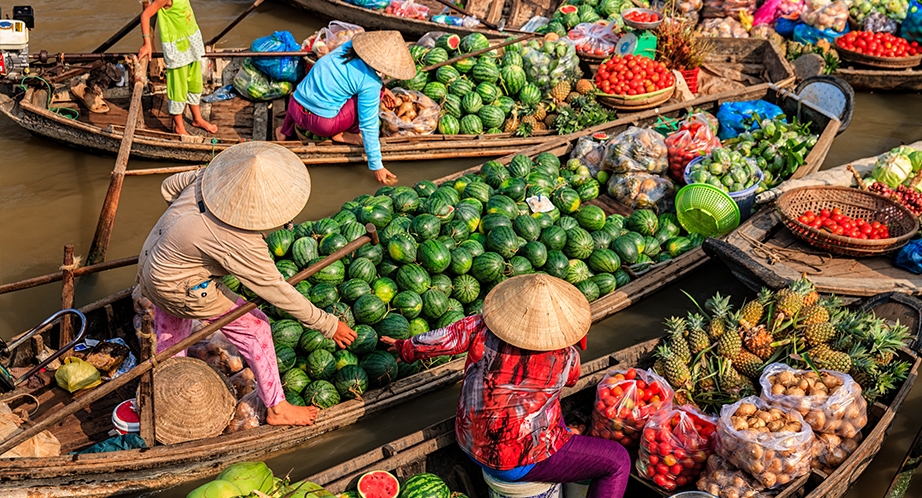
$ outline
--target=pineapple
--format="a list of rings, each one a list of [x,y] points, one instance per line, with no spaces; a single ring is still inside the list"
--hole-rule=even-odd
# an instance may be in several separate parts
[[[510,114],[510,116],[505,122],[502,130],[506,133],[511,133],[515,131],[518,127],[519,123],[518,114],[514,109]]]
[[[537,122],[542,122],[546,118],[547,114],[547,110],[544,105],[539,103],[535,108],[533,115]]]
[[[687,340],[688,346],[691,353],[696,354],[707,348],[710,344],[710,340],[703,328],[704,322],[704,317],[698,313],[693,314],[689,313],[687,321],[689,329]]]
[[[803,296],[803,306],[807,307],[815,305],[818,303],[820,297],[813,284],[804,275],[801,279],[797,281],[799,293]]]
[[[539,121],[534,125],[533,130],[536,131],[544,131],[548,130],[548,128],[546,124],[542,121]]]
[[[665,377],[665,361],[661,358],[657,358],[654,363],[653,368],[652,366],[654,372],[662,377]]]
[[[566,101],[567,103],[571,104],[582,95],[578,92],[572,91],[568,94]]]
[[[571,90],[571,85],[569,81],[564,80],[555,85],[554,87],[550,92],[550,96],[555,99],[559,101],[565,101],[569,95]]]
[[[816,304],[804,307],[801,311],[800,318],[800,324],[803,326],[810,326],[828,322],[830,317],[828,310],[823,306],[819,304]]]
[[[820,350],[815,356],[811,355],[817,367],[821,369],[835,370],[841,372],[848,372],[851,370],[852,364],[851,358],[848,353],[840,352],[829,349],[827,350]]]
[[[835,335],[836,331],[834,325],[828,322],[823,322],[810,325],[808,325],[802,329],[803,335],[809,345],[816,346],[829,342]]]
[[[759,325],[746,331],[743,335],[743,341],[747,349],[762,360],[768,359],[773,354],[774,350],[771,345],[773,341],[773,338],[764,325]]]
[[[792,317],[802,309],[803,305],[803,299],[801,295],[789,288],[785,288],[775,294],[775,301],[778,311],[786,317]]]
[[[895,356],[895,354],[904,344],[910,336],[909,329],[901,324],[897,321],[892,327],[882,323],[878,326],[873,327],[869,332],[869,338],[871,342],[870,352],[877,363],[881,365],[887,365],[891,363]]]
[[[868,354],[866,348],[860,345],[856,345],[848,351],[852,364],[849,373],[856,382],[864,389],[872,387],[878,374],[878,368],[876,364]]]
[[[527,115],[522,118],[521,123],[527,125],[531,126],[532,129],[535,129],[537,125],[537,119],[535,115]]]
[[[691,361],[691,354],[688,343],[685,338],[686,324],[683,318],[672,317],[665,322],[667,336],[666,341],[674,356],[687,363]]]
[[[738,332],[734,329],[728,329],[719,337],[717,344],[717,354],[727,359],[735,359],[739,354],[742,347],[742,341]]]
[[[556,113],[548,113],[544,121],[544,124],[549,128],[553,127],[556,123],[559,115]]]
[[[722,391],[742,395],[743,392],[752,389],[752,383],[748,379],[741,375],[737,369],[733,366],[733,362],[728,359],[718,359],[718,383]]]
[[[576,84],[576,90],[579,94],[583,95],[587,95],[595,91],[595,86],[591,80],[585,79],[579,79]]]
[[[739,372],[753,380],[758,379],[761,374],[763,361],[760,357],[745,349],[742,349],[737,357],[733,361],[733,365],[737,368]]]
[[[656,354],[663,362],[663,369],[667,380],[674,388],[678,389],[684,387],[688,387],[691,379],[691,374],[687,364],[674,354],[670,349],[668,345],[662,344],[656,349]]]
[[[712,314],[712,318],[708,325],[708,334],[711,340],[717,340],[722,336],[726,328],[724,317],[733,309],[729,302],[731,296],[721,296],[719,292],[714,295],[705,302],[705,306]]]

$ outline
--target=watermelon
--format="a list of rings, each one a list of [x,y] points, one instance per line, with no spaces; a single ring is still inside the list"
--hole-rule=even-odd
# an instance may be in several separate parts
[[[575,284],[576,287],[581,291],[588,301],[593,301],[599,298],[601,293],[599,288],[597,284],[591,279],[585,279]]]
[[[366,228],[358,222],[347,222],[341,226],[341,233],[345,240],[349,242],[353,241],[366,234]]]
[[[421,243],[429,239],[433,239],[439,234],[440,228],[440,222],[438,218],[433,215],[426,213],[414,217],[409,230],[410,235],[413,236],[416,241]]]
[[[436,323],[436,328],[443,328],[448,326],[452,324],[465,318],[464,313],[460,312],[453,311],[449,311],[442,315]]]
[[[294,226],[293,232],[295,240],[304,237],[308,237],[312,235],[313,223],[312,221],[306,221],[302,223]]]
[[[502,57],[500,62],[502,66],[506,67],[511,66],[523,66],[523,60],[521,55],[519,52],[510,50],[507,45],[507,47]]]
[[[517,255],[509,259],[509,263],[504,270],[504,276],[511,277],[534,272],[534,269],[528,259],[522,256]]]
[[[517,235],[530,242],[537,240],[542,232],[538,224],[538,221],[528,215],[519,215],[513,222],[513,227]]]
[[[497,280],[501,277],[505,262],[502,256],[494,252],[486,252],[474,258],[472,263],[471,274],[475,278],[482,284],[493,282]]]
[[[379,298],[385,303],[390,303],[393,298],[399,291],[398,287],[395,281],[390,278],[382,277],[374,281],[371,286],[374,293]]]
[[[591,205],[585,205],[580,208],[575,217],[581,227],[588,231],[596,231],[602,229],[604,225],[606,217],[605,213],[599,206]]]
[[[684,253],[693,248],[693,243],[686,237],[679,236],[669,239],[664,245],[665,253],[674,258]]]
[[[534,157],[534,164],[547,174],[556,176],[561,166],[559,158],[554,154],[547,152],[543,152]]]
[[[558,250],[550,250],[545,265],[541,268],[550,275],[562,279],[566,278],[569,271],[569,261],[565,254]]]
[[[490,104],[496,101],[501,94],[502,94],[499,88],[493,83],[484,81],[478,84],[475,88],[475,92],[481,96],[482,101],[486,104]]]
[[[397,294],[393,299],[391,304],[400,314],[410,320],[419,316],[422,309],[422,298],[416,292],[405,290]]]
[[[450,277],[444,274],[436,274],[431,276],[431,285],[430,289],[434,289],[442,292],[447,296],[451,295],[452,286],[452,282]]]
[[[646,209],[637,209],[626,219],[626,225],[629,230],[639,233],[645,236],[653,236],[656,232],[658,225],[658,220],[657,216],[653,211]]]
[[[449,202],[440,197],[436,197],[435,193],[429,200],[427,204],[427,212],[439,219],[440,224],[444,224],[453,219],[454,211],[452,204],[457,203],[457,200]],[[464,119],[472,118],[479,123],[479,118],[469,115],[462,119],[462,127]]]
[[[624,238],[629,241],[633,243],[635,247],[638,254],[643,254],[645,248],[646,240],[643,235],[636,232],[629,232],[624,233],[620,238]]]
[[[459,78],[451,83],[448,87],[449,92],[452,94],[462,98],[467,95],[473,92],[474,86],[469,80],[463,78]]]
[[[475,278],[469,275],[459,275],[451,281],[452,288],[451,297],[456,299],[462,304],[472,303],[480,294],[480,282]]]
[[[320,349],[328,351],[332,354],[337,350],[337,345],[333,339],[324,337],[321,344]]]
[[[455,219],[442,227],[441,231],[442,237],[438,237],[440,241],[450,242],[443,237],[449,237],[453,243],[448,243],[448,250],[454,249],[455,245],[456,244],[468,239],[471,231],[468,225],[465,221],[459,219]],[[422,262],[422,258],[420,258],[420,262]]]
[[[353,313],[357,322],[359,323],[372,325],[382,320],[387,312],[387,306],[381,298],[374,294],[368,294],[360,297],[355,303],[353,309]]]
[[[525,200],[527,184],[522,178],[506,178],[501,184],[497,193],[508,197],[514,201],[519,202]]]
[[[360,366],[352,365],[351,364],[336,372],[333,380],[333,384],[343,399],[352,399],[359,398],[366,391],[368,384],[368,375]]]
[[[309,354],[307,358],[307,374],[311,379],[320,380],[331,380],[337,371],[336,365],[336,361],[332,353],[324,349],[317,349]]]
[[[619,257],[622,262],[628,264],[635,264],[640,254],[634,241],[629,237],[625,235],[617,238],[611,242],[611,248]]]
[[[421,370],[421,366],[419,360],[411,363],[402,362],[398,362],[398,379],[406,378],[417,373]]]
[[[493,229],[487,235],[487,249],[495,252],[504,258],[508,259],[515,255],[518,250],[518,245],[515,232],[509,227],[501,226]]]
[[[608,273],[613,273],[619,269],[621,264],[620,258],[615,251],[608,249],[595,249],[592,253],[587,262],[590,269],[595,272]]]
[[[237,292],[241,286],[239,279],[233,275],[228,274],[221,278],[220,283],[227,287],[227,288],[233,292]]]
[[[294,234],[293,230],[281,229],[269,234],[266,238],[266,243],[272,255],[278,258],[284,257],[288,252],[294,240]]]
[[[467,249],[460,247],[450,250],[450,258],[449,265],[446,271],[451,274],[456,275],[466,274],[471,268],[473,257]]]
[[[361,207],[357,215],[359,222],[364,224],[371,223],[381,230],[391,222],[392,214],[386,207],[379,205],[369,205]]]
[[[407,235],[408,233],[409,227],[412,222],[410,217],[403,215],[392,218],[392,220],[380,233],[381,238],[386,245],[392,238],[399,235]]]
[[[420,197],[427,197],[436,191],[438,187],[435,183],[429,180],[423,180],[414,185],[414,189]]]
[[[289,346],[279,344],[274,347],[276,355],[279,373],[282,374],[293,368],[297,358],[295,351]]]
[[[409,51],[413,60],[417,63],[421,62],[423,56],[428,52],[429,48],[421,45],[409,45]]]
[[[439,118],[438,125],[437,125],[439,133],[446,135],[457,135],[460,131],[460,123],[458,119],[459,116],[452,115],[453,114],[445,114]],[[456,114],[460,115],[460,111]]]
[[[451,492],[449,488],[444,481],[434,474],[428,473],[420,473],[412,476],[404,482],[400,492],[400,498],[450,498]]]
[[[397,313],[388,313],[386,317],[375,325],[375,329],[378,335],[390,337],[394,339],[405,339],[409,338],[409,323],[407,318]]]
[[[448,303],[448,296],[440,290],[434,289],[430,289],[421,295],[423,301],[422,314],[423,317],[434,320],[437,319],[447,311]]]
[[[494,104],[501,108],[503,110],[504,114],[509,115],[516,106],[515,100],[507,96],[500,96]]]
[[[644,237],[644,249],[643,253],[651,258],[657,256],[661,251],[660,243],[656,238],[648,236]]]
[[[298,344],[298,348],[306,354],[308,354],[322,347],[324,337],[321,332],[307,329],[301,335]]]
[[[388,253],[393,261],[402,264],[407,264],[416,260],[418,244],[409,234],[401,233],[389,239],[387,245]]]
[[[504,66],[500,71],[500,79],[508,95],[518,95],[527,83],[527,77],[523,67],[516,65],[512,65],[510,66]]]
[[[337,250],[345,246],[348,242],[344,236],[339,233],[331,233],[322,238],[318,246],[320,255],[325,256],[332,254]]]
[[[345,280],[345,267],[342,260],[337,260],[308,278],[312,284],[327,283],[336,286]],[[317,258],[310,261],[309,266],[319,263],[323,258]]]
[[[426,84],[422,90],[423,94],[437,103],[441,102],[447,94],[447,89],[446,85],[438,81],[433,81]]]
[[[483,106],[483,100],[480,94],[474,91],[472,91],[462,96],[461,106],[463,111],[468,114],[476,114]]]
[[[459,50],[464,53],[469,53],[486,49],[490,47],[489,40],[482,33],[472,33],[463,37],[459,46]]]
[[[306,404],[312,405],[321,409],[325,409],[338,404],[340,400],[340,396],[334,385],[328,381],[324,380],[318,380],[312,382],[305,387],[301,394],[302,398]]]
[[[578,227],[576,227],[566,231],[567,239],[566,243],[563,249],[564,254],[571,258],[581,259],[580,260],[588,258],[591,254],[594,248],[594,241],[587,231]]]
[[[484,127],[489,128],[497,128],[503,125],[505,117],[503,111],[499,107],[491,105],[485,105],[477,113]]]
[[[502,214],[510,220],[515,219],[520,213],[516,202],[510,198],[504,195],[498,194],[490,198],[485,207],[485,212],[488,214]]]
[[[312,228],[312,237],[318,240],[329,234],[339,232],[339,223],[330,218],[324,218],[313,223]]]
[[[541,90],[536,86],[530,83],[525,83],[522,87],[518,94],[518,100],[523,104],[527,106],[533,106],[540,102],[542,97]]]
[[[369,284],[376,278],[377,271],[373,262],[365,257],[356,257],[349,266],[348,275],[351,280],[359,280]],[[358,295],[354,298],[357,299]]]
[[[361,476],[357,485],[357,490],[360,498],[398,498],[400,489],[398,480],[390,473],[383,471],[372,471]],[[450,35],[457,39],[457,35]],[[443,37],[450,36],[445,34]]]
[[[215,479],[192,490],[187,496],[187,498],[234,498],[243,494],[240,490],[234,483],[220,479]]]
[[[481,243],[473,239],[476,234],[472,234],[472,238],[467,240],[458,245],[458,248],[466,250],[470,254],[472,258],[480,255],[484,253],[485,249]]]
[[[284,373],[281,378],[283,390],[287,393],[288,392],[299,394],[311,381],[306,372],[298,368],[292,368]]]
[[[410,290],[420,295],[430,288],[431,283],[431,279],[429,275],[420,265],[412,264],[408,264],[400,267],[396,274],[396,281],[397,285],[400,290]]]
[[[383,277],[389,277],[394,275],[399,267],[399,265],[392,260],[391,260],[389,256],[382,258],[382,261],[377,265],[378,273]]]
[[[384,386],[397,379],[397,361],[390,353],[383,351],[374,351],[368,355],[361,361],[359,365],[366,373],[372,385],[378,387]]]
[[[294,276],[298,272],[298,268],[295,263],[286,259],[276,261],[275,265],[280,274],[287,280]]]
[[[579,259],[570,259],[568,263],[568,271],[565,280],[574,285],[591,277],[591,273],[588,267],[584,261]]]
[[[509,178],[509,173],[505,166],[494,160],[490,160],[481,167],[480,175],[489,186],[497,190],[505,180]],[[488,201],[488,199],[479,199],[482,203]]]
[[[402,80],[400,83],[400,87],[408,90],[417,91],[421,91],[425,85],[428,80],[428,73],[417,69],[416,75],[412,79],[408,80]]]
[[[410,333],[411,337],[427,332],[430,330],[428,322],[422,317],[418,317],[410,320]]]
[[[521,248],[520,248],[519,253],[529,261],[533,268],[539,268],[544,266],[547,260],[547,249],[545,245],[537,241],[531,241]]]
[[[533,166],[532,160],[527,155],[519,154],[513,157],[508,166],[511,178],[524,178],[528,176]]]
[[[285,319],[287,320],[280,320],[271,325],[272,340],[275,345],[284,345],[293,348],[297,347],[299,341],[304,329],[298,321]]]
[[[463,114],[461,106],[461,101],[460,97],[449,92],[445,97],[444,101],[441,103],[440,112],[440,116],[450,116],[456,119],[460,119]]]
[[[466,74],[470,72],[476,64],[476,60],[472,58],[467,58],[454,62],[453,67],[458,70],[458,72],[462,74]]]
[[[586,183],[578,186],[576,190],[580,197],[581,201],[587,202],[598,197],[599,195],[600,189],[598,181],[590,178]]]
[[[679,224],[677,216],[673,213],[663,213],[658,216],[658,226],[660,229],[664,228],[668,230],[672,237],[678,236],[681,232],[680,224]]]
[[[291,246],[291,253],[292,259],[299,269],[303,269],[307,267],[310,261],[316,259],[319,255],[317,241],[311,237],[302,237],[294,241],[294,242]]]
[[[435,47],[441,48],[450,53],[458,50],[461,42],[461,40],[459,36],[455,34],[445,34],[438,37],[435,42]]]
[[[553,225],[542,229],[539,241],[540,240],[549,250],[562,250],[565,246],[567,242],[567,233],[561,226]]]
[[[374,245],[372,244],[366,244],[353,253],[355,258],[365,258],[372,262],[375,266],[381,263],[383,257],[384,251],[381,244]]]
[[[579,210],[581,202],[579,195],[575,190],[567,187],[563,187],[558,189],[552,194],[551,199],[556,208],[563,214],[572,214]]]
[[[418,252],[419,262],[424,269],[431,273],[440,273],[446,270],[450,264],[451,258],[450,251],[443,245],[437,241],[433,240],[427,240],[421,244]]]
[[[458,312],[464,314],[464,306],[459,300],[452,298],[448,298],[448,305],[446,313],[453,312]],[[476,279],[473,280],[476,281]],[[478,286],[479,289],[479,283]]]
[[[617,288],[617,282],[613,274],[607,273],[598,273],[590,278],[597,286],[599,290],[600,296],[605,295],[613,291]]]
[[[350,222],[356,222],[357,218],[353,212],[344,208],[331,218],[338,223],[341,227],[346,224]]]
[[[357,365],[359,360],[357,356],[353,352],[346,350],[338,350],[333,353],[333,355],[335,362],[336,370],[339,370],[347,365]]]
[[[430,200],[435,199],[439,199],[452,206],[456,204],[460,201],[460,194],[454,188],[449,185],[442,185],[430,196]]]
[[[444,48],[436,47],[429,50],[423,58],[423,63],[427,66],[429,66],[441,63],[447,61],[449,57],[447,52]]]
[[[325,308],[337,301],[340,297],[336,285],[327,283],[321,283],[313,286],[310,290],[310,300],[317,308]]]
[[[469,184],[464,188],[463,196],[465,199],[472,198],[484,203],[489,200],[491,193],[491,188],[490,184],[479,182]]]
[[[612,240],[611,236],[607,232],[603,230],[598,230],[590,233],[593,240],[595,249],[604,249],[609,247]]]

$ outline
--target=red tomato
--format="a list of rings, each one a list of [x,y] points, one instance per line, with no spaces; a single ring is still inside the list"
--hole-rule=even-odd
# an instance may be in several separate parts
[[[667,455],[663,456],[662,461],[666,466],[673,467],[677,462],[677,457],[672,454]]]
[[[669,467],[661,463],[655,466],[656,470],[656,473],[662,476],[664,476],[669,473]]]
[[[666,479],[664,475],[658,475],[654,476],[654,483],[661,487],[665,488],[666,484]]]
[[[658,464],[660,459],[659,458],[657,455],[652,455],[652,454],[648,456],[649,462],[650,465],[654,465]]]

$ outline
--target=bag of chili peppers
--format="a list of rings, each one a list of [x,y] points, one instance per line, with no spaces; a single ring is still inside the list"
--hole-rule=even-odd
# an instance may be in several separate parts
[[[598,385],[592,419],[592,429],[590,435],[620,442],[625,447],[635,447],[640,439],[642,430],[648,418],[662,408],[670,408],[674,393],[666,380],[649,370],[631,368],[627,370],[610,370]]]
[[[686,405],[674,408],[661,410],[651,416],[644,427],[636,467],[639,474],[652,481],[659,487],[668,491],[683,487],[696,481],[705,467],[708,458],[713,452],[713,439],[716,429],[716,418],[699,412],[691,406]]]

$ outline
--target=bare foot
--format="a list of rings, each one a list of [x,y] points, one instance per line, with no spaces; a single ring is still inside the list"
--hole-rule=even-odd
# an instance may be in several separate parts
[[[275,135],[276,141],[288,141],[289,137],[285,135],[281,132],[282,127],[280,125],[275,131]]]
[[[184,123],[180,122],[181,123],[174,123],[173,129],[173,133],[183,135],[189,135],[187,131],[184,126]]]
[[[194,120],[192,123],[193,126],[200,128],[206,131],[211,134],[215,134],[219,128],[217,126],[208,122],[203,119],[199,120]]]
[[[319,408],[312,406],[305,407],[295,406],[286,401],[282,402],[268,409],[266,420],[269,425],[295,425],[299,426],[312,425],[314,421],[319,413]]]
[[[364,145],[360,134],[348,133],[349,132],[344,132],[333,136],[331,139],[336,142],[346,143],[359,146]]]

